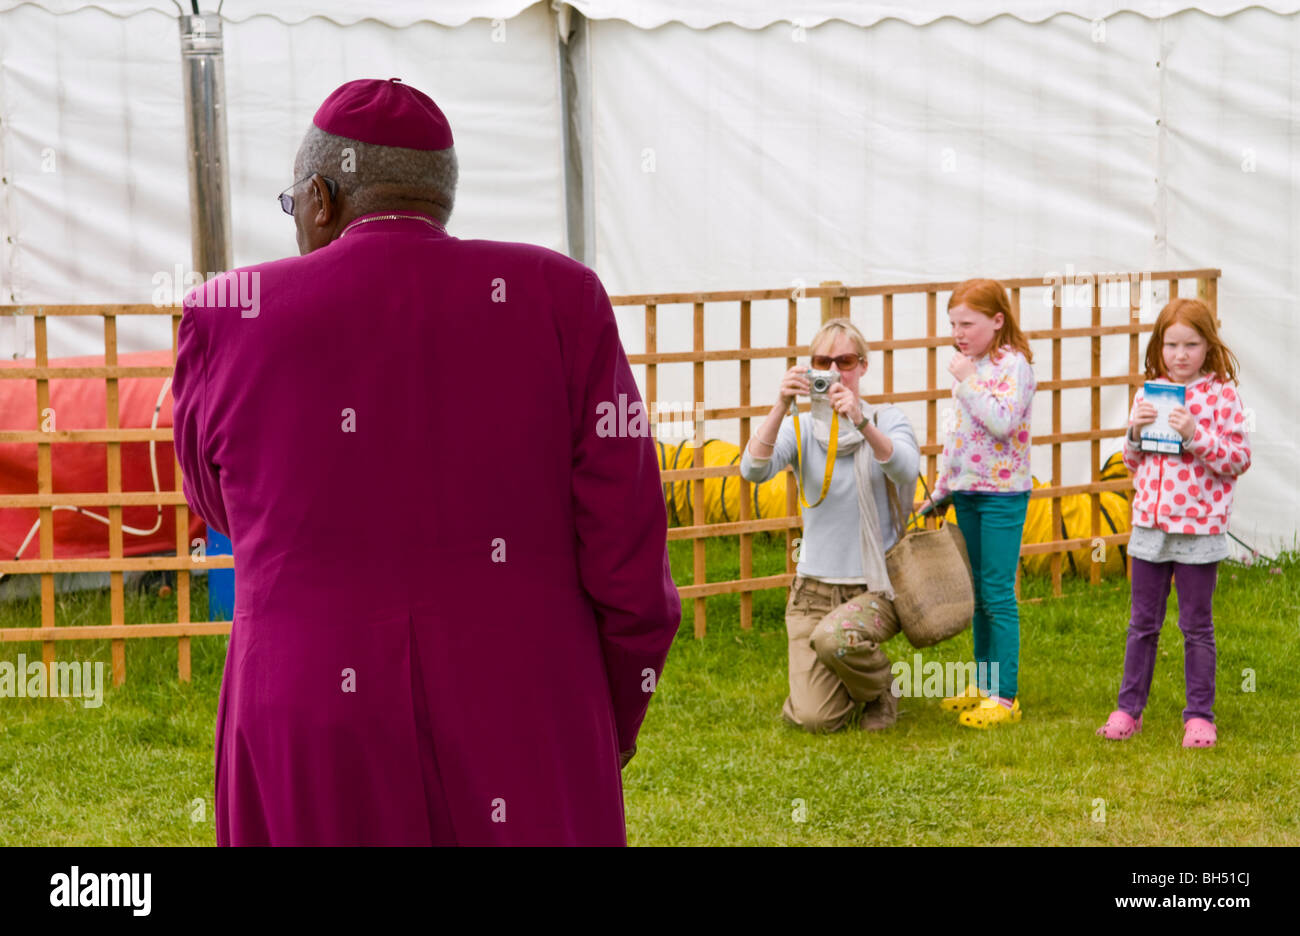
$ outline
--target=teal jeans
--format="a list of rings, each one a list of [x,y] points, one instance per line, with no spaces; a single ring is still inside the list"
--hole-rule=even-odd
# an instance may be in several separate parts
[[[965,540],[973,574],[975,605],[973,622],[974,652],[981,690],[1012,700],[1016,698],[1018,690],[1019,628],[1018,604],[1015,594],[1015,580],[1030,492],[998,493],[957,491],[952,493],[958,526]],[[997,684],[990,687],[991,675],[996,674]]]

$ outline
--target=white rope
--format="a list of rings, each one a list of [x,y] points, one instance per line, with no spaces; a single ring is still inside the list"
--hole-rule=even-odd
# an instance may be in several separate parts
[[[157,514],[155,524],[149,529],[140,529],[123,524],[122,529],[123,533],[139,536],[149,536],[158,531],[162,524],[162,505],[157,505]],[[109,518],[78,506],[64,505],[54,505],[51,510],[70,510],[108,525],[112,524]],[[172,382],[172,378],[165,378],[157,400],[150,425],[151,430],[156,430],[163,400]],[[149,445],[151,469],[154,493],[161,493],[156,458],[156,440],[150,438]],[[14,560],[19,560],[38,531],[41,523],[39,516],[14,556]],[[1,581],[11,573],[0,573]]]

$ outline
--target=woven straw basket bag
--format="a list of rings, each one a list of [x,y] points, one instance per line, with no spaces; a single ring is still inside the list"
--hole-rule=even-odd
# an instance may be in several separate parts
[[[928,647],[959,634],[971,625],[974,611],[974,589],[970,562],[963,536],[956,524],[945,523],[936,530],[909,530],[911,519],[901,525],[900,538],[886,554],[887,571],[895,592],[894,607],[902,630],[911,644],[917,648]],[[896,506],[898,496],[893,483],[889,482],[890,507],[896,524],[902,508]]]

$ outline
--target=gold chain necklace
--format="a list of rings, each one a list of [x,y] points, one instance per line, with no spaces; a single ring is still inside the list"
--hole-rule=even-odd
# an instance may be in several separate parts
[[[388,214],[366,217],[355,220],[345,227],[339,236],[340,239],[356,226],[373,221],[388,220],[420,220],[441,231],[442,227],[429,218],[418,215],[406,215]]]

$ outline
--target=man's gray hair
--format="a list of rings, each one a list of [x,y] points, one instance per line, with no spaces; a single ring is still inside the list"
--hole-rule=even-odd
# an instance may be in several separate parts
[[[391,207],[394,199],[418,199],[435,203],[434,216],[445,225],[452,211],[458,178],[458,164],[454,148],[432,151],[369,144],[323,131],[313,124],[308,130],[295,160],[294,177],[301,178],[316,172],[335,180],[355,211],[362,214]]]

